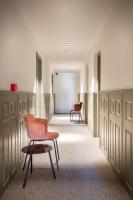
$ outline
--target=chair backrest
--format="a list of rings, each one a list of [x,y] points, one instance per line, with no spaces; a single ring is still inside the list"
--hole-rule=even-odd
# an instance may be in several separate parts
[[[82,107],[82,102],[78,103],[80,104],[74,104],[74,110],[76,111],[80,111]]]
[[[38,140],[44,139],[46,135],[47,129],[47,120],[42,120],[38,118],[35,118],[33,115],[27,114],[28,115],[24,115],[23,118],[25,123],[26,131],[27,129],[27,134],[29,138],[29,139]]]

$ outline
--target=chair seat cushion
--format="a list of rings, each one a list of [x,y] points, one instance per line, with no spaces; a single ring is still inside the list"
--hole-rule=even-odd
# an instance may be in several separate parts
[[[50,145],[44,144],[31,144],[33,145],[26,146],[22,148],[22,152],[24,153],[31,154],[39,154],[48,152],[52,150],[52,147]]]
[[[47,132],[45,135],[45,132],[42,136],[38,137],[40,136],[35,136],[30,138],[31,140],[40,141],[50,140],[57,139],[59,137],[59,133],[55,132]]]
[[[59,137],[59,133],[55,132],[47,132],[45,136],[47,140],[48,139],[57,139]]]

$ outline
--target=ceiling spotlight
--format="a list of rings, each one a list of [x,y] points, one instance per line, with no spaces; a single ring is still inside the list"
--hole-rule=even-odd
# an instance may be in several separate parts
[[[64,43],[64,47],[67,48],[69,47],[69,44],[68,43]]]

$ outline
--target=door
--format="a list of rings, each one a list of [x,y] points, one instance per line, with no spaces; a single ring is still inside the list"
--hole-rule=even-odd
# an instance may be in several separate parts
[[[61,72],[59,73],[54,73],[53,85],[54,85],[55,103],[55,113],[69,113],[70,107],[76,102],[78,102],[78,90],[79,84],[78,77],[78,73],[74,72],[73,73],[69,72]]]

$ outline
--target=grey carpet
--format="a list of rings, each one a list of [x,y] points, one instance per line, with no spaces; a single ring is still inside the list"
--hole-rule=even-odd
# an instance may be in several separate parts
[[[16,200],[78,200],[129,200],[131,199],[126,190],[119,180],[116,177],[112,171],[99,147],[98,138],[93,138],[91,134],[89,134],[87,126],[82,124],[79,125],[74,122],[73,123],[69,122],[69,118],[64,115],[63,114],[62,118],[58,115],[52,119],[50,127],[51,130],[56,130],[60,132],[59,144],[60,154],[61,159],[59,165],[61,170],[57,171],[55,167],[57,179],[53,180],[49,163],[48,156],[45,154],[34,156],[34,170],[32,176],[29,172],[28,177],[28,181],[25,189],[22,189],[23,176],[23,172],[20,170],[14,178],[6,190],[1,199],[2,200],[7,200],[11,199]],[[54,154],[52,154],[53,160],[54,158]]]

